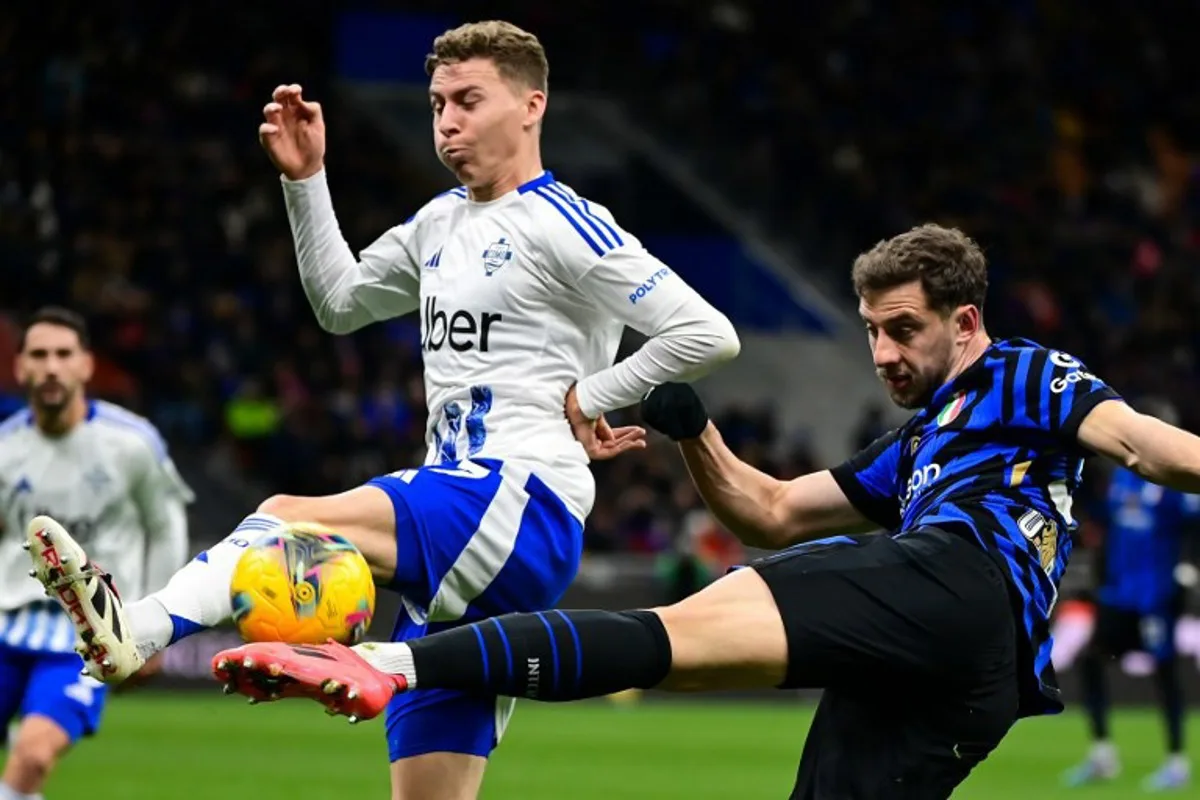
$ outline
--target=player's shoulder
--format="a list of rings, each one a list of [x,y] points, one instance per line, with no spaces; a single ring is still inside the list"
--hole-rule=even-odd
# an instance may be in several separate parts
[[[403,225],[421,225],[438,221],[447,217],[457,208],[466,203],[469,192],[465,186],[457,186],[435,196],[427,202],[403,223]]]
[[[540,177],[519,187],[522,201],[533,223],[532,230],[540,233],[561,247],[585,248],[600,256],[634,241],[634,237],[620,226],[608,208],[579,194],[569,185],[558,180],[548,170]]]
[[[1017,362],[1038,355],[1048,360],[1053,366],[1064,369],[1077,369],[1084,368],[1084,364],[1078,357],[1064,350],[1043,345],[1027,338],[1018,337],[997,341],[992,348],[994,354],[1000,357],[999,361],[1010,362]]]
[[[25,407],[11,414],[2,421],[0,421],[0,442],[22,432],[31,429],[33,422],[33,416],[32,412],[29,408]]]
[[[168,453],[166,442],[154,424],[148,419],[117,404],[101,400],[91,400],[89,404],[87,419],[88,425],[109,439],[126,447],[143,451],[148,450],[157,461],[166,460]]]

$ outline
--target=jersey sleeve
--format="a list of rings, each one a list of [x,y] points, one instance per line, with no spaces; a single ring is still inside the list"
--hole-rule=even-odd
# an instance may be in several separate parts
[[[593,418],[604,412],[636,404],[651,388],[669,381],[694,380],[737,353],[741,345],[731,322],[668,266],[650,253],[634,235],[621,228],[604,208],[595,205],[555,184],[535,189],[540,199],[541,235],[546,264],[554,279],[571,287],[607,317],[616,320],[650,338],[636,353],[613,366],[591,376],[581,376],[576,392],[583,412]]]
[[[135,477],[132,486],[132,493],[146,539],[145,589],[148,593],[164,587],[170,578],[187,561],[188,533],[186,506],[194,500],[193,492],[180,475],[157,431],[146,447],[144,443],[133,444],[129,454],[131,471]]]
[[[325,330],[335,333],[349,333],[371,323],[405,315],[419,308],[419,263],[418,232],[448,204],[461,199],[462,194],[451,192],[434,199],[403,224],[390,229],[362,251],[357,259],[343,237],[334,211],[325,171],[304,180],[294,182],[281,177],[303,287],[318,320]]]
[[[1027,395],[1035,394],[1040,401],[1026,408],[1036,408],[1039,427],[1075,443],[1080,425],[1089,413],[1101,403],[1110,400],[1121,400],[1121,396],[1097,376],[1093,374],[1076,358],[1058,350],[1034,351],[1024,370],[1019,360],[1013,367],[1016,371],[1013,391],[1022,391],[1022,385],[1032,383],[1024,389]]]
[[[831,470],[831,474],[854,508],[870,521],[887,530],[894,530],[900,526],[900,506],[898,481],[900,454],[902,443],[901,429],[895,429],[885,434],[849,459]]]

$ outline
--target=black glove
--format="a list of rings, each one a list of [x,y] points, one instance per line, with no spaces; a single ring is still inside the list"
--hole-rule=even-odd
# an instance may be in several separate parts
[[[656,387],[646,394],[640,405],[642,418],[649,426],[676,441],[699,437],[708,424],[709,418],[702,401],[691,385],[684,383],[666,383]]]

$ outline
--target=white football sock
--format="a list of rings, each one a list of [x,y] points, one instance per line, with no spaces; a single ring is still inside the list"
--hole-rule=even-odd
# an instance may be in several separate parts
[[[1110,740],[1096,741],[1092,746],[1090,758],[1094,763],[1106,766],[1115,765],[1118,759],[1116,747]]]
[[[282,524],[282,520],[270,514],[255,513],[246,517],[231,534],[198,556],[173,575],[167,585],[159,591],[126,607],[126,617],[140,653],[147,658],[182,638],[224,622],[232,616],[232,603],[229,588],[236,565],[250,543]]]
[[[17,792],[6,783],[0,781],[0,800],[43,800],[42,794],[25,794]]]
[[[389,674],[403,676],[409,689],[416,689],[417,679],[411,648],[407,644],[400,642],[384,643],[368,642],[356,646],[352,648],[356,653],[376,669]]]

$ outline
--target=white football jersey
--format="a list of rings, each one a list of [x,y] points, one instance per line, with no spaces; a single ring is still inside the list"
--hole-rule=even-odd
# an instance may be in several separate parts
[[[180,477],[156,428],[143,418],[108,402],[92,401],[85,421],[61,437],[47,437],[34,423],[30,410],[20,411],[0,425],[0,645],[37,650],[72,651],[74,630],[55,604],[46,604],[42,585],[28,575],[31,560],[21,546],[29,520],[44,513],[61,522],[101,568],[109,572],[126,603],[160,587],[187,559],[186,503],[192,501],[191,491]]]
[[[491,202],[472,202],[462,186],[433,199],[405,223],[386,232],[347,266],[348,249],[341,241],[330,243],[317,229],[338,233],[323,173],[304,182],[283,181],[305,289],[324,328],[342,333],[419,309],[427,402],[427,465],[472,457],[533,462],[540,476],[581,518],[591,511],[595,491],[586,456],[564,416],[564,398],[573,382],[583,411],[590,416],[637,403],[650,388],[665,381],[691,377],[736,352],[737,339],[730,322],[614,221],[608,210],[581,197],[548,173]],[[626,324],[652,338],[638,353],[612,366]]]

